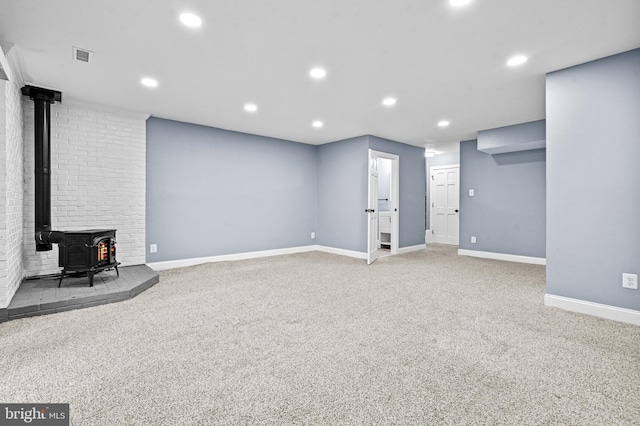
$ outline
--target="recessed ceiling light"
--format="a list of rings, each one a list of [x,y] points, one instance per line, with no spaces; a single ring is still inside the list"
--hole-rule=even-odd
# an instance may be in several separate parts
[[[391,106],[395,105],[397,101],[395,98],[389,97],[384,99],[383,100],[383,105],[387,106]]]
[[[141,79],[141,84],[148,87],[157,87],[158,85],[158,81],[152,78],[146,77]]]
[[[317,79],[321,79],[325,77],[327,72],[326,71],[324,68],[317,67],[312,69],[311,68],[309,75],[313,78]]]
[[[248,112],[253,112],[257,111],[258,108],[257,105],[249,103],[250,104],[245,104],[244,109]]]
[[[449,0],[450,5],[456,7],[458,7],[463,6],[471,2],[471,0]]]
[[[516,66],[521,65],[527,62],[527,57],[523,55],[519,55],[511,58],[507,61],[507,65],[510,66]]]
[[[194,28],[200,27],[202,23],[202,21],[200,17],[194,14],[190,13],[182,13],[179,17],[180,21],[186,26]]]
[[[450,125],[450,122],[446,120],[442,120],[438,122],[438,126],[441,127],[446,127]]]
[[[324,124],[323,122],[319,120],[315,120],[314,122],[313,120],[312,126],[315,128],[322,128]]]

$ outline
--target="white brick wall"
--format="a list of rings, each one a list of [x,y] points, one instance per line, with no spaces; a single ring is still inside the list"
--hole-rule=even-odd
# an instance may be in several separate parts
[[[62,103],[51,104],[51,196],[52,230],[117,229],[117,259],[124,265],[145,264],[145,237],[146,115],[98,106],[76,103],[63,99]],[[34,114],[33,101],[23,97],[24,121],[24,255],[26,276],[31,276],[58,273],[58,247],[54,243],[54,250],[49,252],[36,252],[34,237]]]
[[[6,308],[19,286],[24,276],[22,251],[23,231],[23,154],[22,150],[23,138],[23,126],[21,96],[20,90],[21,84],[16,81],[8,81],[0,80],[0,228],[0,308]]]

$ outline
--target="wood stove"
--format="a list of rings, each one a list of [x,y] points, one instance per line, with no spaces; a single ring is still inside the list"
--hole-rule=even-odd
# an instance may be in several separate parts
[[[89,278],[90,287],[92,287],[94,275],[99,272],[114,268],[119,277],[118,265],[120,264],[116,259],[116,230],[102,229],[69,231],[53,231],[40,233],[36,237],[37,242],[41,244],[59,244],[59,266],[63,268],[58,285],[59,288],[64,277],[73,273],[86,273]]]
[[[116,230],[84,230],[82,231],[61,231],[62,237],[58,242],[59,250],[59,266],[63,268],[58,286],[59,288],[65,275],[73,272],[77,273],[79,272],[88,274],[90,287],[93,286],[93,280],[95,273],[108,269],[115,269],[119,277],[118,265],[120,264],[116,259],[116,242],[115,238]]]

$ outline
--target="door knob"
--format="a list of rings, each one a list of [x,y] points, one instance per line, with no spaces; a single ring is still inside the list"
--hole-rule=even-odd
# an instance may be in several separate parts
[[[457,209],[455,209],[455,212],[457,213],[460,211]]]

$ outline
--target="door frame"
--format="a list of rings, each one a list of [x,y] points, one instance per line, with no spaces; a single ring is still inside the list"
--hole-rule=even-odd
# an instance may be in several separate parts
[[[376,171],[377,169],[377,159],[382,158],[391,160],[390,189],[391,215],[391,255],[397,255],[399,247],[399,156],[394,154],[368,149],[368,156],[367,170],[368,180],[368,209],[374,209],[376,213],[369,212],[367,216],[367,245],[368,263],[372,263],[377,257],[377,236],[375,242],[372,246],[371,238],[371,215],[378,213],[377,195],[372,201],[371,186],[371,182],[369,182],[371,175],[370,170],[374,161],[376,161]],[[375,248],[375,255],[369,251],[373,245]],[[376,192],[377,194],[377,181],[376,184]]]
[[[435,170],[442,169],[457,168],[458,170],[457,177],[458,175],[458,210],[460,207],[460,163],[456,164],[442,165],[431,166],[429,169],[429,200],[428,198],[429,206],[429,229],[431,232],[427,242],[433,242],[434,234],[433,222],[434,210],[435,209],[434,204],[432,200],[434,196],[434,191],[435,181],[433,173]],[[457,215],[458,223],[458,244],[459,246],[460,229],[459,225],[460,219],[459,211]]]

